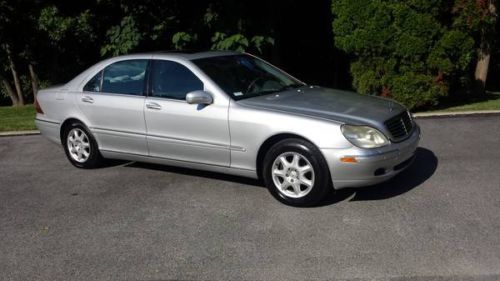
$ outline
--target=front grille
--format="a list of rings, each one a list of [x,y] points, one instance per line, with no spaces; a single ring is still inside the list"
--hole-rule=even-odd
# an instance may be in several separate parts
[[[384,122],[385,125],[392,137],[391,139],[397,141],[403,139],[409,135],[413,128],[413,123],[409,112],[407,111],[395,116]]]

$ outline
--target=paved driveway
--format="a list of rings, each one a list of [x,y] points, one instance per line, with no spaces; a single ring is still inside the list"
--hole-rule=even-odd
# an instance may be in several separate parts
[[[251,279],[268,279],[427,280],[500,280],[500,117],[471,117],[465,118],[419,120],[425,134],[414,165],[394,179],[384,184],[358,190],[345,190],[318,208],[292,208],[276,202],[258,182],[242,178],[176,168],[134,163],[120,163],[97,170],[82,170],[71,167],[61,148],[38,136],[0,137],[0,280],[90,280]]]

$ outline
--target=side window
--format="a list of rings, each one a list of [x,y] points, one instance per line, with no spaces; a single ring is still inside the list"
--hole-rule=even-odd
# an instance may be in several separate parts
[[[102,71],[101,71],[95,75],[92,79],[88,81],[86,85],[84,86],[83,91],[94,92],[100,92],[102,77]]]
[[[157,97],[161,97],[173,99],[184,100],[187,93],[197,90],[203,90],[203,83],[186,67],[178,63],[170,61],[160,60],[154,60],[153,69],[151,73],[151,79],[152,83],[151,90],[152,96]]]
[[[135,95],[142,95],[144,90],[144,85],[146,70],[148,62],[147,60],[128,60],[126,61],[117,62],[105,68],[104,70],[102,86],[102,92]]]

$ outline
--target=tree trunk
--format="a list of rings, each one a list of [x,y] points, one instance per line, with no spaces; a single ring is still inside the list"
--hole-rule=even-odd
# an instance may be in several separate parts
[[[24,99],[20,82],[16,67],[11,55],[11,53],[9,47],[7,46],[6,50],[9,63],[10,70],[11,70],[17,95],[18,103],[20,105],[24,105]]]
[[[0,74],[0,79],[12,102],[13,107],[14,106],[18,106],[18,104],[19,102],[16,94],[12,88],[9,82],[6,78],[1,75]]]
[[[478,58],[475,71],[476,93],[479,94],[483,94],[485,91],[486,82],[487,78],[488,71],[490,59],[491,56],[489,50],[481,50]]]
[[[31,83],[33,94],[33,101],[35,101],[38,89],[38,78],[34,69],[33,65],[30,63],[28,66],[30,74],[31,79]]]
[[[483,33],[486,31],[482,31],[481,40],[480,45],[481,47],[478,54],[478,59],[476,65],[475,72],[476,94],[484,94],[486,89],[486,84],[489,66],[491,55],[491,47],[490,42],[488,42],[487,36]],[[496,16],[496,11],[495,0],[489,0],[488,9],[489,13]]]

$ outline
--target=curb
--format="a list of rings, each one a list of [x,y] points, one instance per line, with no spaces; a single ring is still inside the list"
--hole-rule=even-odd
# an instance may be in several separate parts
[[[40,131],[36,130],[27,130],[25,131],[12,131],[0,132],[0,137],[15,136],[23,136],[32,135],[36,135],[40,134]]]
[[[473,117],[496,116],[500,116],[500,110],[484,110],[482,111],[468,111],[446,112],[430,112],[414,113],[413,115],[414,117],[419,119],[432,118],[443,118],[466,117]]]

